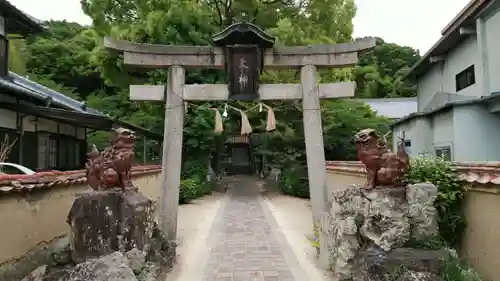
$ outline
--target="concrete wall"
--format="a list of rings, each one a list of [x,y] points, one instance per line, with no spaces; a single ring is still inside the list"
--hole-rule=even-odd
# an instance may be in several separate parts
[[[453,117],[454,109],[439,113],[431,117],[432,127],[432,147],[428,147],[426,151],[433,153],[435,152],[435,148],[440,147],[451,147],[452,156],[452,160],[454,160],[454,150],[453,146],[454,138],[454,123]],[[417,131],[417,135],[421,133]]]
[[[411,140],[411,149],[409,149],[411,156],[418,156],[422,154],[429,155],[435,155],[435,149],[439,147],[451,147],[451,160],[456,161],[500,161],[500,146],[497,144],[500,139],[500,113],[491,113],[488,105],[476,104],[471,105],[457,106],[447,111],[438,113],[434,115],[420,116],[397,125],[393,129],[393,142],[392,147],[395,152],[398,139],[404,132],[406,139]]]
[[[332,172],[334,171],[328,171],[327,174],[328,198],[330,203],[333,199],[331,196],[333,191],[342,190],[346,188],[352,184],[362,185],[366,183],[366,176],[363,174],[358,172],[338,171]]]
[[[444,61],[435,62],[431,69],[417,81],[418,105],[418,111],[421,112],[428,108],[436,92],[454,93],[465,96],[473,97],[488,96],[493,93],[500,93],[500,79],[494,79],[500,75],[500,36],[498,36],[498,30],[500,27],[500,2],[494,1],[490,7],[484,11],[476,21],[476,34],[464,35],[461,43],[456,46],[444,56]],[[455,75],[472,65],[474,65],[475,71],[475,84],[468,87],[457,92],[455,84]],[[434,103],[431,107],[437,107]]]
[[[68,229],[66,219],[74,198],[75,193],[80,192],[86,189],[86,185],[76,185],[72,186],[54,187],[48,189],[35,191],[22,195],[18,193],[3,195],[0,198],[0,222],[3,227],[0,233],[0,253],[0,263],[21,256],[39,243],[52,240],[53,238],[61,235],[67,233]],[[139,175],[134,177],[133,181],[143,194],[151,199],[155,200],[159,198],[160,191],[159,184],[160,172],[153,174]]]
[[[453,123],[460,125],[455,125],[453,131],[454,137],[453,148],[455,161],[500,161],[500,148],[499,144],[500,136],[500,116],[489,112],[487,107],[482,105],[471,105],[467,106],[457,107],[454,110]]]
[[[424,111],[424,110],[432,99],[436,92],[444,92],[443,87],[443,64],[437,63],[423,76],[417,81],[417,89],[418,111],[420,112]]]
[[[411,140],[411,147],[406,151],[412,156],[418,156],[423,154],[428,155],[434,155],[436,147],[450,146],[453,153],[454,131],[454,119],[453,110],[448,110],[434,115],[420,116],[399,124],[393,128],[393,142],[392,147],[395,152],[400,137],[404,136],[406,140]],[[454,159],[453,154],[451,158]]]
[[[481,77],[482,73],[477,70],[480,60],[476,35],[472,36],[468,36],[455,48],[446,55],[444,61],[434,63],[432,68],[424,75],[418,79],[417,84],[418,106],[418,111],[421,112],[431,107],[435,108],[443,104],[436,104],[437,100],[431,106],[430,104],[436,94],[440,92],[449,93],[456,93],[465,96],[481,96],[481,92],[477,88],[477,83],[470,86],[457,92],[455,79],[456,75],[470,66],[474,64],[476,80],[482,81]]]
[[[418,117],[416,118],[399,124],[393,127],[392,132],[393,136],[392,141],[393,141],[392,146],[393,151],[396,151],[398,145],[399,140],[404,137],[406,140],[410,140],[412,143],[412,147],[407,153],[413,156],[417,153],[417,149],[413,146],[414,143],[418,143],[417,138],[415,134],[417,130],[416,129],[416,124],[417,120],[422,119]]]
[[[461,251],[461,255],[481,274],[488,280],[495,281],[500,281],[500,269],[498,261],[500,260],[500,252],[497,247],[500,243],[500,220],[497,219],[500,212],[500,195],[494,191],[499,186],[495,186],[492,192],[485,192],[480,189],[472,189],[466,195],[464,212],[467,220],[467,227]]]
[[[435,93],[434,94],[434,95],[430,102],[427,105],[424,111],[426,111],[436,109],[441,107],[446,104],[454,102],[472,100],[477,99],[477,97],[473,96],[467,96],[459,94],[454,93],[450,93],[439,92]]]
[[[500,214],[500,195],[497,191],[500,186],[495,186],[492,188],[484,188],[484,186],[478,185],[470,188],[466,195],[464,210],[468,226],[466,230],[464,239],[460,253],[472,267],[488,280],[495,281],[500,281],[500,268],[497,264],[500,259],[500,252],[497,247],[500,243],[500,220],[498,220],[498,214]],[[332,191],[346,188],[351,184],[363,184],[366,180],[364,173],[359,172],[333,171],[329,170],[327,176],[327,182],[329,190],[330,201]]]
[[[483,17],[482,20],[484,24],[483,30],[484,34],[484,48],[481,50],[484,58],[487,62],[485,66],[487,72],[489,76],[486,82],[488,83],[487,90],[491,93],[496,93],[500,92],[500,80],[496,78],[500,75],[500,36],[498,36],[498,31],[500,27],[500,13],[498,13],[500,6],[500,2],[497,1]],[[481,20],[477,21],[481,23]]]
[[[479,55],[476,37],[477,36],[473,35],[465,38],[463,42],[446,55],[444,66],[442,80],[443,78],[443,92],[454,93],[467,96],[482,96],[477,90],[477,83],[474,84],[457,92],[456,89],[456,75],[472,65],[476,68],[479,61]],[[475,68],[475,75],[476,77],[481,74]]]

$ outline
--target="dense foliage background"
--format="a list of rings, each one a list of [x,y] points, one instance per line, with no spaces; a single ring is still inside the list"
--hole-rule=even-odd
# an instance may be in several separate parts
[[[82,0],[82,10],[94,20],[92,26],[82,26],[76,23],[57,21],[46,22],[47,31],[43,34],[22,40],[11,40],[11,70],[77,99],[86,101],[89,106],[121,119],[160,133],[163,132],[164,104],[148,102],[131,102],[128,98],[128,85],[133,84],[165,84],[167,75],[165,69],[145,72],[128,72],[124,70],[120,56],[103,48],[103,36],[140,42],[163,44],[196,45],[207,45],[211,35],[232,23],[245,20],[257,24],[276,37],[278,45],[296,45],[340,43],[352,40],[353,25],[352,20],[356,13],[356,7],[353,0],[173,0]],[[320,76],[321,82],[355,80],[358,84],[356,96],[361,98],[407,97],[415,95],[415,86],[400,79],[419,58],[418,50],[386,42],[377,37],[377,46],[372,50],[361,55],[358,66],[348,69],[323,71]],[[328,160],[353,160],[354,148],[351,143],[352,134],[361,128],[370,127],[378,129],[384,133],[388,131],[388,120],[375,114],[371,109],[362,103],[352,100],[323,101],[322,108],[326,155]],[[260,135],[257,142],[259,153],[268,155],[270,162],[303,173],[305,168],[305,153],[300,102],[275,102],[268,105],[274,106],[277,120],[277,131]],[[206,107],[218,105],[205,103],[189,109],[185,122],[184,153],[185,177],[191,177],[193,173],[199,178],[203,178],[203,167],[208,167],[209,155],[217,139],[213,132],[213,112]],[[222,83],[224,78],[220,71],[194,69],[187,72],[187,83]],[[267,71],[261,76],[264,83],[288,83],[299,82],[298,71]],[[249,112],[252,125],[256,128],[265,126],[265,113]],[[105,146],[106,133],[97,132],[89,139],[99,147]],[[225,120],[227,128],[233,128],[237,133],[237,115]],[[152,143],[148,156],[150,160],[158,156],[159,149]],[[248,108],[254,105],[239,102],[237,107]],[[138,142],[138,155],[142,153],[142,142]]]

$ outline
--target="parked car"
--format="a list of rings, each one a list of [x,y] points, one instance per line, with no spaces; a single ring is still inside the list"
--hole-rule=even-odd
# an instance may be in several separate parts
[[[12,163],[0,162],[0,174],[20,174],[31,175],[35,174],[35,171],[21,165]]]

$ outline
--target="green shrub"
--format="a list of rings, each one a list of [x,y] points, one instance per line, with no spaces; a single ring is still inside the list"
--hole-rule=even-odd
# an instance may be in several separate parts
[[[208,164],[207,160],[203,159],[190,159],[184,163],[182,173],[182,178],[185,179],[193,179],[197,181],[202,182],[206,181],[206,179],[208,172]]]
[[[309,198],[309,188],[307,174],[307,167],[300,165],[294,165],[287,167],[283,168],[281,174],[279,184],[281,191],[285,194],[297,197],[304,198]]]
[[[455,250],[451,249],[448,249],[449,254],[441,264],[440,275],[443,281],[481,281],[483,280],[479,274],[474,270],[461,262]]]
[[[201,182],[196,179],[185,179],[181,181],[179,199],[179,204],[184,204],[188,203],[193,200],[199,198],[203,196],[211,193],[211,189],[210,185],[206,182]]]
[[[179,198],[179,203],[181,204],[185,204],[199,197],[198,184],[199,184],[196,180],[192,179],[186,179],[181,181],[180,191]]]
[[[212,188],[209,182],[207,182],[208,166],[208,162],[205,158],[196,160],[191,159],[186,161],[183,166],[181,186],[180,185],[179,203],[184,204],[188,203],[193,200],[199,198],[203,196],[211,193]]]
[[[446,249],[447,254],[440,263],[441,267],[439,269],[439,275],[442,281],[483,281],[482,277],[474,270],[461,261],[458,256],[456,250],[448,248],[444,245],[442,240],[437,237],[422,241],[418,241],[418,244],[408,244],[404,246],[409,247],[427,250],[433,250]],[[386,281],[393,281],[398,279],[407,269],[403,267],[395,269],[386,279]]]
[[[462,210],[462,204],[465,188],[465,182],[460,179],[460,175],[454,168],[451,163],[440,158],[432,158],[428,157],[422,158],[411,158],[411,170],[405,175],[404,182],[410,184],[428,182],[438,186],[438,196],[435,205],[438,212],[438,222],[440,235],[450,247],[455,247],[459,245],[465,228],[465,219]]]
[[[405,247],[417,249],[428,250],[437,250],[448,247],[447,246],[447,242],[445,241],[440,237],[432,236],[428,236],[430,237],[420,238],[417,240],[412,237],[405,245]]]

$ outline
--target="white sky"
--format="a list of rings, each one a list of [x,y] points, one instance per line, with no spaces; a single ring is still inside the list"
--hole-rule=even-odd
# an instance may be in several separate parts
[[[412,47],[418,49],[423,54],[439,39],[441,31],[470,0],[356,0],[358,12],[354,22],[354,37],[377,36],[389,42]],[[81,11],[80,0],[45,0],[41,1],[31,0],[10,0],[16,7],[36,18],[42,20],[54,19],[59,20],[75,21],[82,24],[90,24],[91,20]]]

